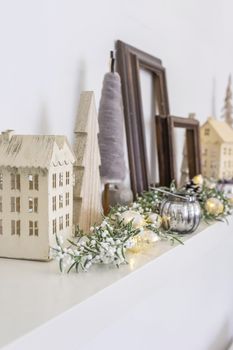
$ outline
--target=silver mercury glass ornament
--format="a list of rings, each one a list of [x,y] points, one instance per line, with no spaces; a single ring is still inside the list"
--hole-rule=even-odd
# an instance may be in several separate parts
[[[160,210],[160,214],[162,218],[166,218],[166,228],[170,230],[175,232],[184,234],[185,233],[190,233],[196,230],[199,225],[201,217],[201,209],[199,204],[194,193],[185,194],[183,193],[168,193],[168,197],[162,201]],[[166,191],[161,191],[166,193]]]

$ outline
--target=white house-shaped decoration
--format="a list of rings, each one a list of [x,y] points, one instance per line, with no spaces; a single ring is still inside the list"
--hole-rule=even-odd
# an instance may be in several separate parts
[[[202,163],[203,175],[209,178],[218,179],[226,179],[228,180],[233,178],[233,129],[225,122],[219,121],[215,119],[210,117],[201,127],[201,139],[202,159]]]
[[[72,236],[73,208],[73,165],[75,157],[71,149],[65,136],[18,135],[13,135],[12,131],[7,131],[0,134],[0,256],[3,257],[40,260],[50,260],[50,247],[54,245],[55,239],[55,234],[60,235],[65,239]]]

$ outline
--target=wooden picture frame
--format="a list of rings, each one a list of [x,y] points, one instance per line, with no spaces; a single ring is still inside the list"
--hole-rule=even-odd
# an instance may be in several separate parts
[[[172,143],[170,139],[170,134],[171,132],[168,126],[168,116],[155,115],[155,123],[156,139],[158,156],[159,178],[159,186],[169,186],[173,179],[175,175],[174,168],[174,157],[173,153],[171,149],[172,147]]]
[[[156,115],[155,119],[157,139],[158,156],[160,175],[160,185],[169,186],[172,180],[175,180],[177,183],[176,161],[175,148],[175,141],[174,128],[186,128],[186,136],[189,174],[190,178],[194,177],[196,175],[201,174],[201,157],[200,134],[200,125],[198,120],[188,118],[172,116],[162,116]]]
[[[140,68],[144,69],[152,74],[156,93],[155,100],[159,114],[164,115],[169,115],[169,110],[168,95],[167,91],[166,74],[165,70],[160,59],[146,53],[121,41],[116,41],[116,48],[117,70],[121,77],[124,109],[126,133],[129,163],[131,186],[134,196],[141,193],[149,188],[148,177],[147,155],[145,137],[142,100],[140,82]]]

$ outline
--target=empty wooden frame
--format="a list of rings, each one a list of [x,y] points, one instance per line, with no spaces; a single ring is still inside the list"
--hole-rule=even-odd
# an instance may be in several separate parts
[[[158,156],[159,176],[159,186],[169,186],[173,179],[175,175],[174,164],[174,157],[173,153],[171,149],[172,145],[170,138],[171,131],[168,125],[168,117],[164,116],[156,115],[155,118],[155,122],[157,149]]]
[[[189,174],[190,178],[191,178],[198,174],[201,174],[201,163],[200,140],[199,121],[194,119],[170,116],[157,116],[155,117],[156,125],[157,142],[160,180],[160,184],[168,186],[172,180],[177,180],[176,165],[175,142],[174,128],[186,128],[186,139],[188,162]]]
[[[169,115],[169,107],[167,89],[165,68],[162,65],[162,61],[161,60],[120,41],[117,41],[116,46],[117,69],[121,77],[124,109],[126,133],[130,172],[131,186],[134,196],[148,189],[149,185],[148,180],[147,154],[143,116],[143,111],[140,82],[140,68],[150,72],[152,74],[155,86],[155,102],[157,106],[158,113],[161,115]]]

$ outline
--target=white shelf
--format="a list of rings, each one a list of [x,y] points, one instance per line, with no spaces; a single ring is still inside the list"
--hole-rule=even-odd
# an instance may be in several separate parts
[[[9,349],[62,349],[70,347],[77,349],[99,349],[98,342],[102,349],[117,349],[122,341],[116,337],[115,331],[124,335],[124,343],[131,348],[138,349],[141,341],[146,339],[150,343],[156,339],[159,350],[168,349],[168,343],[180,345],[174,349],[207,350],[206,344],[214,338],[223,324],[227,322],[227,332],[221,341],[226,345],[233,333],[233,268],[233,218],[231,217],[228,225],[220,222],[207,227],[203,225],[196,234],[187,235],[185,245],[170,246],[167,242],[160,242],[154,247],[140,255],[135,254],[129,257],[129,264],[118,269],[107,266],[96,266],[87,273],[60,275],[56,261],[46,263],[4,259],[0,259],[0,348]],[[179,334],[184,327],[188,336]],[[113,344],[107,344],[104,340],[110,341],[114,337]],[[146,333],[151,330],[150,336]]]

